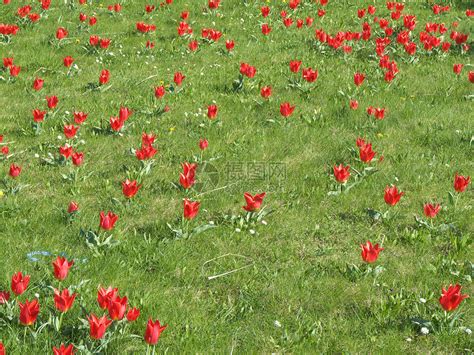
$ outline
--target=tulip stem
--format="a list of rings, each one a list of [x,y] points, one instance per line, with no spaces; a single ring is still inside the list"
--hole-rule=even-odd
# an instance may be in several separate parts
[[[62,325],[63,319],[65,312],[61,312],[61,314],[59,320],[58,328],[58,332],[60,332]]]
[[[26,340],[27,326],[25,326],[24,329],[23,339],[23,343],[26,344]]]

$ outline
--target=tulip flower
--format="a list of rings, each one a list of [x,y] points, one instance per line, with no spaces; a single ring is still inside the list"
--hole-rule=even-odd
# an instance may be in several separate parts
[[[129,309],[127,313],[126,317],[129,322],[133,322],[134,321],[138,318],[140,314],[140,310],[139,309],[134,307],[134,308]]]
[[[249,212],[253,212],[259,210],[263,202],[263,200],[266,194],[265,192],[258,194],[252,196],[250,193],[246,192],[244,194],[244,200],[245,198],[247,204],[244,206],[242,208]]]
[[[291,61],[290,61],[289,65],[291,72],[295,73],[299,72],[302,61],[293,60]]]
[[[263,17],[267,17],[268,16],[270,12],[270,8],[267,6],[262,6],[261,9],[261,13]]]
[[[38,123],[44,121],[45,115],[46,115],[46,111],[42,111],[38,109],[35,109],[32,111],[33,115],[33,120]]]
[[[72,201],[69,204],[68,208],[67,210],[69,214],[73,213],[79,210],[79,206],[76,202]]]
[[[199,211],[200,206],[200,202],[194,201],[196,202],[192,202],[187,199],[184,199],[183,204],[184,210],[183,215],[184,213],[184,218],[190,220],[196,217]]]
[[[73,125],[65,125],[63,129],[64,135],[65,133],[66,138],[70,139],[74,138],[76,134],[79,127],[77,127]]]
[[[304,80],[308,82],[313,82],[317,80],[318,76],[318,71],[311,68],[304,68],[303,71],[302,75]]]
[[[469,71],[468,76],[469,81],[472,83],[474,83],[474,71]]]
[[[105,70],[102,70],[100,75],[99,78],[99,83],[102,85],[107,84],[110,78],[110,72],[108,70],[104,69]]]
[[[74,152],[72,147],[67,144],[66,145],[59,147],[59,151],[60,155],[64,157],[65,159],[69,159],[73,154]]]
[[[4,346],[2,342],[0,340],[0,355],[5,355],[6,353],[5,347]]]
[[[372,150],[372,144],[368,143],[370,144],[366,144],[362,145],[359,149],[359,152],[360,158],[363,162],[368,163],[372,161],[376,153]]]
[[[453,67],[453,71],[456,75],[460,75],[461,72],[463,68],[463,64],[454,64]]]
[[[123,182],[122,183],[122,191],[125,197],[127,198],[131,198],[136,195],[136,194],[141,187],[143,185],[137,185],[137,181],[135,180],[131,181],[128,179],[127,179]]]
[[[264,86],[263,88],[262,86],[261,92],[261,96],[264,98],[268,98],[270,97],[272,93],[272,89],[271,86]]]
[[[255,75],[257,71],[256,67],[252,66],[247,63],[241,63],[240,68],[240,73],[243,75],[248,77],[249,78],[253,78]]]
[[[333,166],[333,170],[334,176],[337,182],[342,183],[346,183],[350,176],[350,166],[348,165],[344,167],[343,164],[338,165],[340,166],[335,165]]]
[[[122,298],[120,298],[117,294],[114,298],[110,299],[107,309],[108,309],[109,317],[113,320],[120,320],[124,317],[127,307],[128,300],[126,296]]]
[[[280,112],[283,117],[288,117],[292,115],[296,106],[291,106],[291,104],[287,102],[285,102],[280,105]]]
[[[271,32],[272,29],[268,24],[264,23],[266,24],[262,24],[261,29],[262,34],[266,36],[267,35]]]
[[[199,142],[199,146],[200,150],[204,151],[204,150],[208,148],[209,143],[208,142],[206,139],[200,139]]]
[[[456,309],[463,300],[470,296],[461,294],[461,287],[458,283],[454,286],[450,284],[447,290],[444,288],[442,288],[442,294],[439,300],[440,305],[442,306],[445,311],[450,312]]]
[[[235,41],[233,40],[226,40],[225,44],[226,48],[229,52],[233,50],[235,46]]]
[[[54,271],[54,275],[56,279],[61,281],[65,279],[68,275],[69,270],[75,262],[73,260],[69,262],[66,258],[58,256],[57,256],[56,260],[53,263]]]
[[[157,98],[161,98],[165,95],[166,91],[164,86],[160,86],[155,88],[155,97]]]
[[[167,325],[162,326],[159,321],[160,320],[156,320],[156,322],[153,322],[152,319],[149,319],[146,329],[145,333],[144,338],[147,343],[151,345],[155,345],[157,343],[162,332],[166,329]]]
[[[13,178],[15,178],[19,176],[21,172],[22,168],[19,166],[13,163],[10,166],[9,171],[9,175]]]
[[[100,308],[105,309],[107,309],[110,302],[112,300],[117,296],[118,289],[116,288],[109,287],[106,289],[102,287],[98,290],[97,302],[98,301]]]
[[[355,73],[354,76],[354,82],[356,86],[361,86],[365,79],[365,75],[361,73]]]
[[[37,299],[32,300],[34,301],[29,302],[27,298],[24,303],[18,302],[20,310],[20,314],[19,319],[21,324],[25,326],[29,326],[35,323],[38,315],[39,313],[39,304]]]
[[[46,100],[47,102],[48,108],[52,109],[56,107],[59,101],[57,97],[58,96],[46,96]]]
[[[61,346],[59,348],[53,347],[53,355],[74,355],[74,351],[73,344],[68,345],[67,347],[63,344],[61,344]]]
[[[70,68],[74,61],[73,57],[69,56],[66,56],[63,60],[63,62],[64,66]]]
[[[100,228],[101,228],[108,231],[113,229],[115,224],[118,220],[118,216],[113,213],[110,210],[106,216],[102,210],[100,213]]]
[[[6,291],[0,291],[0,305],[4,304],[9,301],[10,297],[10,293]]]
[[[197,164],[193,163],[188,163],[186,162],[182,164],[183,169],[183,173],[180,173],[179,180],[183,188],[188,189],[194,185],[195,181],[195,173],[197,168]]]
[[[36,78],[33,83],[33,89],[36,91],[42,90],[40,89],[42,88],[44,84],[44,80],[39,78]]]
[[[385,202],[389,205],[394,206],[398,203],[400,199],[404,194],[404,192],[398,191],[397,187],[393,185],[394,186],[388,187],[390,186],[386,186],[385,190],[384,197]]]
[[[123,119],[122,121],[119,117],[110,117],[110,126],[113,131],[118,132],[122,129],[124,123]]]
[[[459,175],[456,172],[454,182],[454,188],[456,192],[460,193],[465,191],[471,180],[471,179],[468,175],[467,177]]]
[[[174,81],[177,86],[179,86],[183,83],[181,82],[187,77],[185,76],[180,72],[176,72],[174,75]]]
[[[66,313],[67,312],[71,309],[75,299],[77,295],[75,292],[71,296],[68,289],[64,289],[61,293],[59,290],[54,290],[54,300],[56,309],[62,313]]]
[[[211,118],[211,120],[216,118],[218,112],[218,108],[217,105],[216,105],[212,104],[214,105],[209,105],[207,109],[207,115],[210,120]]]
[[[74,122],[77,124],[82,124],[87,119],[88,115],[87,113],[81,112],[75,112],[73,113],[74,117]]]
[[[82,164],[84,157],[84,153],[80,152],[74,152],[71,157],[73,165],[78,166],[80,166]]]
[[[353,110],[357,110],[359,106],[359,104],[357,100],[350,100],[350,103],[349,104],[351,109]]]
[[[436,204],[426,203],[423,208],[425,216],[429,218],[434,218],[439,212],[441,208],[440,204]]]
[[[18,272],[12,276],[11,283],[11,289],[15,295],[19,296],[20,295],[25,292],[28,286],[30,279],[30,275],[25,275],[23,276],[22,272]]]
[[[68,32],[65,28],[61,27],[59,27],[56,32],[56,38],[59,40],[63,39],[63,38],[67,37],[68,33]]]
[[[102,339],[107,329],[113,321],[108,319],[105,315],[100,318],[99,318],[93,314],[91,314],[91,315],[87,317],[90,327],[90,338],[98,340]]]
[[[368,263],[374,263],[377,259],[380,252],[381,251],[385,249],[379,247],[379,244],[376,244],[374,247],[370,241],[367,241],[365,245],[361,244],[360,246],[362,250],[362,251],[361,255],[363,260]]]

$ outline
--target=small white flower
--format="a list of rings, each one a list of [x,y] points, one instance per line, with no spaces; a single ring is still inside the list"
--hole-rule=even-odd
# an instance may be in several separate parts
[[[426,299],[422,298],[420,298],[420,302],[422,303],[426,303]]]
[[[210,226],[211,225],[214,225],[214,221],[209,221]]]
[[[254,235],[256,233],[255,230],[251,229],[249,230],[250,234]]]
[[[421,330],[420,330],[423,335],[425,335],[429,334],[429,329],[425,327],[422,327]]]
[[[466,328],[465,330],[466,334],[471,335],[472,334],[472,330],[470,328]]]
[[[408,342],[412,342],[412,339],[410,338],[406,338],[407,343]]]
[[[242,231],[241,230],[240,228],[236,228],[235,231],[236,232],[238,233]]]
[[[264,220],[263,220],[260,222],[264,225],[265,225],[269,224]]]
[[[275,327],[281,327],[281,323],[277,320],[275,320],[274,323]]]

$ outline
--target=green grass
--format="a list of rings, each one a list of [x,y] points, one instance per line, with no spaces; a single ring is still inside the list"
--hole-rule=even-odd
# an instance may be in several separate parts
[[[265,21],[260,15],[260,1],[223,0],[217,16],[206,11],[206,0],[175,0],[174,5],[144,15],[145,2],[124,0],[122,13],[111,17],[106,8],[111,2],[94,1],[92,6],[67,6],[57,0],[37,24],[23,26],[10,43],[1,45],[1,56],[12,56],[22,68],[19,78],[10,82],[8,72],[1,73],[0,128],[13,156],[0,162],[7,184],[26,185],[18,194],[5,194],[0,201],[0,289],[9,289],[11,274],[20,270],[31,275],[31,287],[19,300],[40,295],[39,325],[47,321],[53,310],[52,291],[44,285],[60,286],[53,277],[51,262],[61,252],[77,261],[61,288],[87,280],[73,309],[66,315],[62,334],[47,325],[35,340],[18,325],[18,307],[14,305],[14,318],[8,320],[6,308],[0,307],[0,339],[10,353],[45,353],[62,343],[82,344],[89,335],[79,320],[91,312],[102,315],[95,299],[98,285],[118,287],[142,313],[129,329],[140,338],[116,337],[109,345],[107,353],[146,352],[142,338],[149,316],[169,324],[156,349],[160,352],[228,353],[283,352],[439,353],[473,351],[472,338],[461,327],[474,327],[469,298],[460,305],[460,318],[451,329],[436,326],[424,337],[410,319],[443,316],[438,301],[442,286],[460,282],[465,293],[474,294],[472,284],[473,186],[460,195],[456,207],[448,201],[455,173],[473,176],[473,86],[467,79],[467,72],[473,69],[472,52],[427,53],[419,47],[414,64],[398,44],[392,56],[401,71],[391,85],[386,84],[374,53],[374,41],[357,43],[351,56],[315,45],[314,30],[321,27],[328,33],[361,29],[355,12],[373,1],[329,1],[325,18],[317,18],[317,4],[305,0],[293,18],[316,17],[312,27],[284,29],[278,13],[288,5],[271,1],[272,13]],[[177,185],[182,162],[199,158],[198,140],[205,137],[210,143],[202,157],[219,171],[218,181],[188,194],[203,203],[198,217],[189,223],[194,227],[213,220],[218,227],[188,238],[176,238],[167,225],[180,226],[184,193]],[[358,170],[364,169],[354,145],[357,137],[366,137],[385,161],[371,164],[378,170],[345,193],[335,196],[327,194],[336,187],[331,171],[333,164],[346,163]],[[73,110],[90,113],[73,145],[85,153],[85,163],[79,168],[41,163],[49,152],[58,157],[58,147],[64,143],[63,124],[71,122]],[[127,178],[136,178],[140,163],[129,151],[140,146],[141,132],[155,132],[159,151],[149,174],[142,177],[143,187],[129,204],[122,195],[120,183]],[[465,16],[466,2],[454,3],[450,12],[436,18],[427,1],[407,2],[405,12],[417,15],[416,39],[426,22],[459,22],[458,31],[472,34],[473,20]],[[266,225],[257,225],[255,234],[237,230],[224,216],[243,215],[243,192],[265,192]],[[284,163],[287,177],[280,180],[230,179],[225,173],[230,162]],[[79,230],[97,230],[101,210],[115,212],[120,217],[112,233],[119,246],[99,249],[100,257],[88,247]],[[189,53],[186,39],[176,37],[180,12],[190,10],[189,22],[199,40],[202,27],[222,30],[223,37],[215,44],[200,43],[199,52]],[[288,62],[294,59],[319,70],[319,77],[309,94],[288,86]],[[384,267],[379,276],[351,270],[351,264],[363,269],[359,245],[369,240],[385,247],[376,264]],[[166,95],[162,102],[170,106],[169,113],[155,114],[162,103],[153,97],[154,86],[171,84],[175,70],[187,75],[181,92]],[[33,129],[31,109],[45,109],[45,95],[58,95],[60,102],[54,117],[47,117],[38,136]],[[134,110],[121,137],[93,127],[108,127],[108,120],[123,105]],[[437,201],[444,207],[429,229],[416,223],[413,215],[423,215],[423,202]],[[232,83],[238,76],[241,61],[257,66],[256,78],[245,81],[244,92],[232,93]],[[113,39],[107,54],[90,54],[84,49],[91,34]],[[383,201],[384,186],[394,183],[406,193],[398,205],[390,209]],[[111,78],[106,90],[87,91],[87,83],[96,83],[102,68],[110,70]],[[71,224],[64,219],[63,213],[71,199],[79,202],[80,212]],[[16,5],[0,6],[0,22],[15,23]],[[71,54],[81,71],[68,78],[61,59]],[[387,108],[386,120],[376,121],[364,112],[369,105]],[[59,25],[69,29],[69,38],[59,46],[49,43]],[[78,29],[80,11],[99,18],[96,26]],[[156,23],[157,32],[146,35],[136,33],[135,22]],[[286,101],[297,106],[292,117],[280,117],[279,104]],[[7,175],[12,161],[24,167],[20,177],[13,182]],[[220,109],[215,122],[205,117],[206,107],[215,101]],[[33,251],[48,251],[54,255],[32,263],[26,256]],[[367,73],[365,84],[356,91],[352,79],[356,71]],[[391,218],[374,221],[366,210],[390,211]],[[274,93],[267,103],[260,97],[259,88],[271,84]],[[30,88],[36,75],[46,80],[40,93]],[[269,22],[274,30],[265,38],[260,32],[260,23]],[[453,63],[465,63],[461,78],[452,74]],[[77,169],[79,180],[76,184],[61,177]],[[235,51],[225,54],[225,39],[235,39]],[[357,112],[348,108],[349,96],[360,100]],[[388,18],[389,12],[381,2],[376,15]],[[144,51],[147,38],[156,42],[154,50]],[[209,280],[210,276],[245,267],[233,273]],[[373,23],[373,38],[381,32]]]

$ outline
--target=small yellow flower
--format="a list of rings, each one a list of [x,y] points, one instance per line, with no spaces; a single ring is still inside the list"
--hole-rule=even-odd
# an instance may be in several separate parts
[[[80,44],[78,43],[80,43],[80,39],[76,39],[76,43]]]
[[[379,138],[383,138],[383,134],[381,133],[377,133],[377,137]]]
[[[176,129],[176,127],[170,127],[169,130],[170,133],[174,132]]]
[[[0,198],[3,198],[4,194],[4,193],[1,189],[0,191]]]

